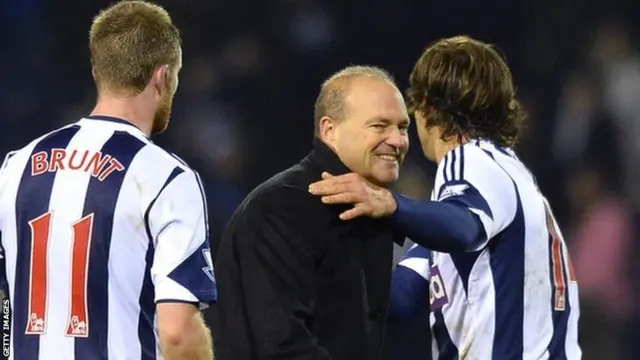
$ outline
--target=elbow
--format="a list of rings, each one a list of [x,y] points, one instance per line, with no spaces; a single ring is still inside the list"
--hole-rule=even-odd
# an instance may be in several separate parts
[[[175,348],[185,348],[189,346],[193,341],[193,331],[191,327],[183,326],[166,326],[166,327],[158,329],[158,336],[161,343],[168,347]]]
[[[171,352],[178,353],[187,353],[189,349],[198,344],[200,336],[197,336],[198,331],[196,331],[196,327],[191,325],[180,325],[176,324],[162,327],[158,329],[158,336],[163,349],[171,349]]]
[[[197,323],[186,326],[166,326],[162,328],[158,327],[158,335],[160,344],[163,354],[167,360],[180,359],[186,359],[201,360],[213,358],[213,347],[209,332],[203,324]]]
[[[157,310],[157,325],[159,342],[166,359],[174,359],[187,358],[197,360],[210,358],[209,355],[212,351],[211,336],[209,331],[205,324],[203,319],[196,307],[191,304],[175,303],[163,303],[158,305]]]
[[[456,232],[453,233],[451,241],[459,246],[459,250],[465,252],[469,252],[477,250],[476,248],[484,241],[481,235],[480,229],[475,228],[471,227],[459,227]]]
[[[484,230],[484,227],[478,216],[474,214],[469,211],[468,214],[469,217],[468,222],[468,226],[460,227],[460,235],[459,233],[460,242],[463,246],[465,252],[477,251],[480,246],[486,242],[487,235]]]
[[[447,211],[445,212],[447,220],[443,220],[442,223],[448,230],[443,232],[448,235],[449,241],[453,246],[455,251],[467,252],[476,251],[479,246],[485,242],[486,236],[483,225],[479,217],[466,207],[455,203],[441,203]]]

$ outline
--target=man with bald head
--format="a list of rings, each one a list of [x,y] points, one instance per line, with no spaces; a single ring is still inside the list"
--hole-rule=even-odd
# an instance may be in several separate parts
[[[359,360],[380,359],[386,319],[394,241],[401,243],[404,238],[391,230],[386,221],[366,219],[351,222],[341,221],[339,217],[347,208],[343,206],[326,205],[308,192],[309,185],[329,173],[334,175],[356,173],[380,187],[386,187],[397,180],[400,166],[409,147],[408,133],[409,119],[404,100],[390,75],[382,69],[366,66],[352,66],[339,71],[324,82],[316,102],[314,118],[315,135],[314,148],[302,161],[268,180],[256,188],[239,207],[230,222],[219,245],[215,265],[219,299],[216,310],[217,359],[310,359]]]

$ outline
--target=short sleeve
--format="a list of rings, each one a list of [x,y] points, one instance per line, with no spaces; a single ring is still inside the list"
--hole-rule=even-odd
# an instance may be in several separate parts
[[[509,225],[514,219],[517,207],[517,197],[514,183],[507,173],[493,158],[491,154],[487,153],[482,149],[470,144],[459,147],[448,153],[439,166],[438,171],[442,181],[437,193],[437,201],[444,202],[456,202],[465,206],[480,219],[487,236],[487,242]],[[481,243],[480,247],[486,245]]]
[[[7,153],[3,160],[2,164],[0,166],[0,172],[6,168],[8,164],[10,159],[15,155],[16,151],[12,151],[8,153]]]
[[[190,170],[173,172],[158,196],[148,209],[148,227],[155,246],[151,276],[155,289],[155,302],[185,302],[197,304],[204,308],[217,300],[217,290],[208,235],[208,225],[205,195],[197,174]]]

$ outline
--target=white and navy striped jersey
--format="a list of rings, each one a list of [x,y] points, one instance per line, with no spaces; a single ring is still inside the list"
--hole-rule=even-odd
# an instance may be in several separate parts
[[[429,287],[433,358],[442,360],[467,359],[490,360],[533,359],[581,359],[581,351],[576,338],[579,314],[578,289],[563,238],[545,199],[541,194],[531,174],[511,150],[498,147],[487,141],[472,141],[449,152],[439,163],[432,197],[432,201],[455,201],[463,204],[478,216],[486,233],[486,241],[470,251],[463,253],[441,253],[414,246],[398,265],[413,270],[418,287]]]
[[[155,323],[155,304],[159,302],[189,302],[203,305],[216,301],[217,294],[209,246],[205,196],[197,174],[180,160],[152,143],[138,128],[123,120],[107,117],[89,117],[40,137],[23,148],[8,155],[0,171],[0,231],[4,262],[3,275],[6,279],[12,314],[11,319],[10,358],[20,360],[162,359],[158,344]]]

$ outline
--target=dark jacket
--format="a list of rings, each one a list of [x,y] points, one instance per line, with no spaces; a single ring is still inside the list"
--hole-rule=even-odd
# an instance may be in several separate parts
[[[316,197],[308,193],[309,184],[320,179],[322,170],[338,175],[350,172],[325,144],[316,142],[313,151],[298,164],[276,175],[255,189],[242,203],[232,218],[218,246],[215,263],[219,302],[215,305],[213,326],[218,360],[281,359],[315,359],[358,360],[381,359],[390,287],[393,241],[402,242],[403,237],[393,233],[386,221],[363,218],[343,222],[338,216],[347,206],[326,206]]]

